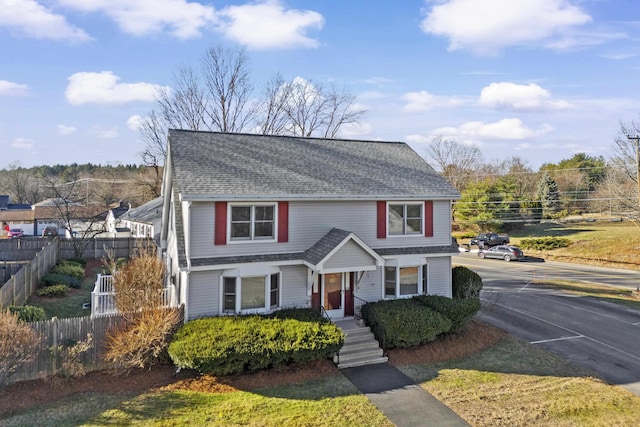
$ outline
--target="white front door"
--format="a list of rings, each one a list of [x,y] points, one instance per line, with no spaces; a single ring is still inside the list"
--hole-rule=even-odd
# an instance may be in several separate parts
[[[322,304],[326,312],[332,319],[344,317],[344,277],[343,273],[333,273],[331,274],[324,274],[322,277]]]

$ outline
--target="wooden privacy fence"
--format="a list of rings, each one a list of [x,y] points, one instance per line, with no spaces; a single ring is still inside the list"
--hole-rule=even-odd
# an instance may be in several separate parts
[[[59,259],[71,258],[75,256],[75,249],[72,241],[68,239],[36,239],[40,246],[26,245],[21,246],[13,243],[7,245],[3,243],[17,241],[22,239],[5,239],[0,242],[0,259],[25,259],[26,256],[30,256],[29,261],[0,287],[0,308],[6,307],[10,305],[24,305],[29,297],[35,292],[41,279]],[[110,257],[119,258],[128,258],[138,250],[152,247],[156,244],[151,239],[121,238],[94,238],[85,248],[82,257],[86,259],[101,259]],[[21,258],[13,252],[25,250]],[[39,249],[35,252],[31,252],[35,247]]]
[[[37,288],[41,279],[51,268],[58,260],[59,252],[57,246],[54,241],[50,241],[40,252],[36,253],[35,257],[22,268],[18,271],[6,282],[0,288],[0,309],[11,305],[24,305]]]
[[[106,369],[110,366],[104,361],[106,337],[109,330],[113,327],[123,324],[124,320],[123,316],[119,314],[114,314],[97,317],[87,316],[83,317],[60,319],[55,318],[39,322],[28,323],[41,338],[39,347],[34,360],[24,365],[17,371],[8,376],[8,383],[44,378],[60,373],[64,362],[69,360],[68,354],[70,346],[82,341],[86,341],[88,334],[91,334],[93,345],[86,351],[80,354],[77,361],[81,363],[85,372]],[[179,309],[182,318],[184,314],[184,308],[182,305]]]

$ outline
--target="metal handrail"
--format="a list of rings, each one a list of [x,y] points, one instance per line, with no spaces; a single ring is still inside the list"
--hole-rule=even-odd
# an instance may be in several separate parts
[[[325,308],[321,304],[320,309],[321,315],[322,317],[326,317],[330,322],[331,320],[331,318]]]

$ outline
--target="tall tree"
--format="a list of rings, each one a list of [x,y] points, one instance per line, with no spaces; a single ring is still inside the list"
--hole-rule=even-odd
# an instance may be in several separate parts
[[[248,58],[244,50],[211,47],[206,53],[199,69],[188,67],[182,68],[174,77],[173,88],[160,90],[157,94],[156,108],[140,121],[139,130],[146,146],[141,155],[144,164],[155,168],[160,186],[160,169],[166,155],[166,135],[169,128],[226,132],[254,132],[273,135],[315,136],[329,138],[335,138],[344,125],[355,123],[363,117],[365,110],[355,104],[355,96],[345,90],[341,91],[332,86],[327,90],[321,85],[299,78],[287,83],[279,74],[268,82],[261,99],[253,96],[253,87],[249,72]]]
[[[552,218],[556,214],[561,211],[561,202],[557,184],[553,178],[548,174],[544,174],[539,184],[536,196],[536,199],[540,202],[542,218]]]
[[[473,145],[464,144],[439,136],[432,139],[427,149],[427,157],[435,167],[457,190],[462,192],[465,188],[467,184],[474,180],[474,176],[480,169],[484,161],[481,151],[477,146]]]
[[[640,181],[639,183],[640,169],[639,147],[640,141],[640,123],[636,121],[632,121],[629,123],[620,123],[617,137],[615,138],[613,146],[613,154],[609,160],[609,164],[615,171],[616,177],[624,186],[631,190],[625,194],[618,194],[621,198],[620,203],[624,208],[637,212],[640,208]],[[632,185],[625,185],[627,183]]]

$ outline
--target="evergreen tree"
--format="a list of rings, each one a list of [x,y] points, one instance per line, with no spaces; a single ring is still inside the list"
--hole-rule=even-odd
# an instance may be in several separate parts
[[[540,182],[536,194],[536,198],[540,203],[542,218],[551,218],[561,211],[561,204],[560,193],[556,181],[547,174],[545,173]]]

